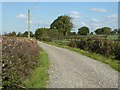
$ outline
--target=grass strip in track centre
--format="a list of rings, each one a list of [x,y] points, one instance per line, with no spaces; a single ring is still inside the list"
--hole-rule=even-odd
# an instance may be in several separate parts
[[[45,42],[45,43],[59,47],[65,48],[79,53],[86,56],[98,61],[100,61],[104,63],[109,65],[110,66],[114,69],[120,72],[120,67],[119,69],[120,61],[118,60],[112,59],[109,57],[99,54],[86,51],[82,50],[78,48],[74,48],[64,45],[60,45],[56,43],[52,42]]]
[[[26,88],[46,88],[48,79],[49,79],[48,71],[49,65],[49,61],[47,53],[42,49],[40,47],[40,50],[39,55],[40,53],[39,58],[40,62],[39,60],[39,66],[34,70],[33,70],[32,74],[29,79],[25,80],[25,82],[24,82],[26,86]]]

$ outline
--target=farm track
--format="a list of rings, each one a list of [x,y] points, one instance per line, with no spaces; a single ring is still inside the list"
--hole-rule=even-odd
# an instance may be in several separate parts
[[[113,69],[109,66],[105,64],[87,57],[75,52],[65,49],[50,45],[43,43],[38,41],[38,43],[48,54],[50,59],[49,78],[50,76],[48,83],[48,88],[118,88],[118,72]]]

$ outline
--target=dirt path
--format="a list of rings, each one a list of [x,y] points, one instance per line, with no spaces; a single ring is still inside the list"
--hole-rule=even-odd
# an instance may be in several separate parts
[[[117,88],[118,86],[118,72],[113,69],[107,65],[102,63],[98,61],[96,61],[87,57],[72,51],[65,49],[57,47],[43,43],[38,41],[38,44],[48,53],[50,60],[50,67],[49,71],[50,79],[48,82],[48,88]]]

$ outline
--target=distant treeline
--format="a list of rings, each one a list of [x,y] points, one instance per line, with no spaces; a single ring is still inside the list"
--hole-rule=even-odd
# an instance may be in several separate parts
[[[101,35],[109,35],[120,34],[120,29],[115,29],[113,30],[109,27],[102,27],[97,29],[92,32],[90,32],[89,27],[85,26],[78,28],[78,32],[72,32],[72,30],[74,26],[71,20],[73,19],[69,16],[65,15],[64,16],[60,16],[51,23],[50,28],[38,28],[34,31],[36,32],[32,32],[31,30],[30,35],[32,37],[36,37],[36,39],[38,39],[42,37],[54,37],[58,36],[57,37],[61,36],[65,36],[78,35],[94,35],[92,34]],[[25,33],[18,32],[20,33],[16,33],[15,31],[12,32],[3,34],[6,36],[14,36],[23,37],[27,37],[28,35],[28,31],[23,32]]]

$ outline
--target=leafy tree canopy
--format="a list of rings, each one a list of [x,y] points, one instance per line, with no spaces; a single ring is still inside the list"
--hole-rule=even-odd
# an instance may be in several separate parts
[[[85,26],[78,29],[78,34],[81,35],[87,35],[89,32],[89,28]]]
[[[104,28],[99,28],[95,30],[95,33],[98,34],[105,34],[106,35],[111,33],[111,28],[107,27],[102,27]]]
[[[47,37],[48,35],[48,33],[50,29],[46,28],[40,28],[35,31],[35,35],[36,39],[38,39],[42,37]]]
[[[28,37],[28,31],[26,31],[21,35],[24,37]],[[32,31],[30,31],[30,37],[33,37],[34,35]]]
[[[66,15],[62,16],[60,16],[55,20],[53,22],[50,26],[50,29],[58,29],[58,30],[60,33],[61,34],[65,36],[68,34],[69,34],[69,33],[73,27],[73,23],[71,21],[71,17],[70,17]]]

